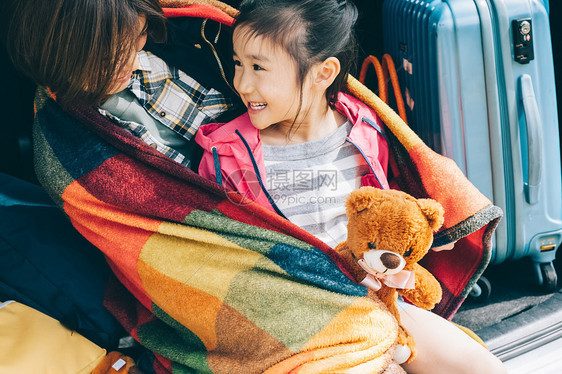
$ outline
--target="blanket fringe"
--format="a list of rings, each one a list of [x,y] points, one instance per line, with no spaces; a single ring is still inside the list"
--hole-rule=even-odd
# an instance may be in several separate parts
[[[182,8],[188,6],[197,4],[208,5],[217,8],[232,17],[236,17],[238,15],[239,11],[227,4],[217,0],[160,0],[160,3],[163,8]]]

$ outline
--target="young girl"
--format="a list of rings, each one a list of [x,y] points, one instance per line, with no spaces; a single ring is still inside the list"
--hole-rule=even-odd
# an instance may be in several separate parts
[[[351,96],[341,93],[346,83],[347,74],[355,60],[356,52],[353,36],[350,32],[357,14],[354,7],[343,2],[296,1],[292,2],[244,2],[233,34],[235,72],[234,85],[248,109],[246,114],[223,126],[214,124],[201,128],[195,139],[206,150],[199,168],[200,174],[218,181],[228,188],[236,190],[287,218],[333,246],[346,238],[346,220],[344,201],[347,195],[363,183],[382,188],[389,188],[386,176],[389,151],[377,117],[373,111]],[[313,21],[325,16],[324,12],[331,15],[326,23]],[[305,36],[323,34],[330,37],[309,39]],[[267,16],[269,11],[276,17]]]
[[[346,0],[248,0],[241,4],[233,35],[235,73],[234,85],[247,108],[247,113],[229,123],[203,125],[195,137],[205,151],[199,169],[200,174],[242,194],[285,217],[333,246],[345,239],[347,223],[343,203],[348,193],[362,185],[371,185],[381,188],[389,188],[388,167],[389,152],[380,120],[372,110],[356,99],[344,93],[349,72],[356,59],[354,39],[352,31],[357,15],[356,7]],[[427,311],[404,305],[401,314],[402,322],[417,340],[418,357],[404,368],[412,373],[506,373],[504,367],[496,357],[449,322]]]

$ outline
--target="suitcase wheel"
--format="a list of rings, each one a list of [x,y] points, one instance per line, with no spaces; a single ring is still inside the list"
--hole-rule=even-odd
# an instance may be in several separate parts
[[[485,277],[481,276],[473,287],[469,294],[467,298],[470,302],[479,303],[485,302],[490,296],[491,292],[491,284],[489,280]]]
[[[557,273],[552,262],[548,262],[544,263],[534,263],[537,268],[538,284],[547,292],[551,293],[557,291]]]

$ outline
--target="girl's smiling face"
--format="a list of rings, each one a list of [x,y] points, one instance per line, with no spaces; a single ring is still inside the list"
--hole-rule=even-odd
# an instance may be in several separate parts
[[[235,29],[233,36],[234,60],[235,67],[234,86],[247,108],[252,123],[258,130],[263,130],[275,124],[292,126],[298,113],[306,113],[308,107],[307,94],[307,78],[303,84],[302,91],[302,103],[299,109],[299,97],[301,89],[297,77],[297,63],[282,48],[259,36],[252,35],[247,27],[243,26]],[[297,123],[301,122],[300,116]]]

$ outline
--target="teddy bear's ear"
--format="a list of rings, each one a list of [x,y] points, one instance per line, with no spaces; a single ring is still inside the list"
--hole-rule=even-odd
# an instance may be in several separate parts
[[[442,225],[444,221],[444,210],[441,204],[436,201],[432,199],[417,199],[416,201],[422,212],[425,215],[430,227],[433,231],[437,231]]]
[[[379,196],[378,191],[373,187],[361,187],[351,193],[348,197],[346,201],[346,206],[348,214],[360,212],[370,207],[373,203]]]

